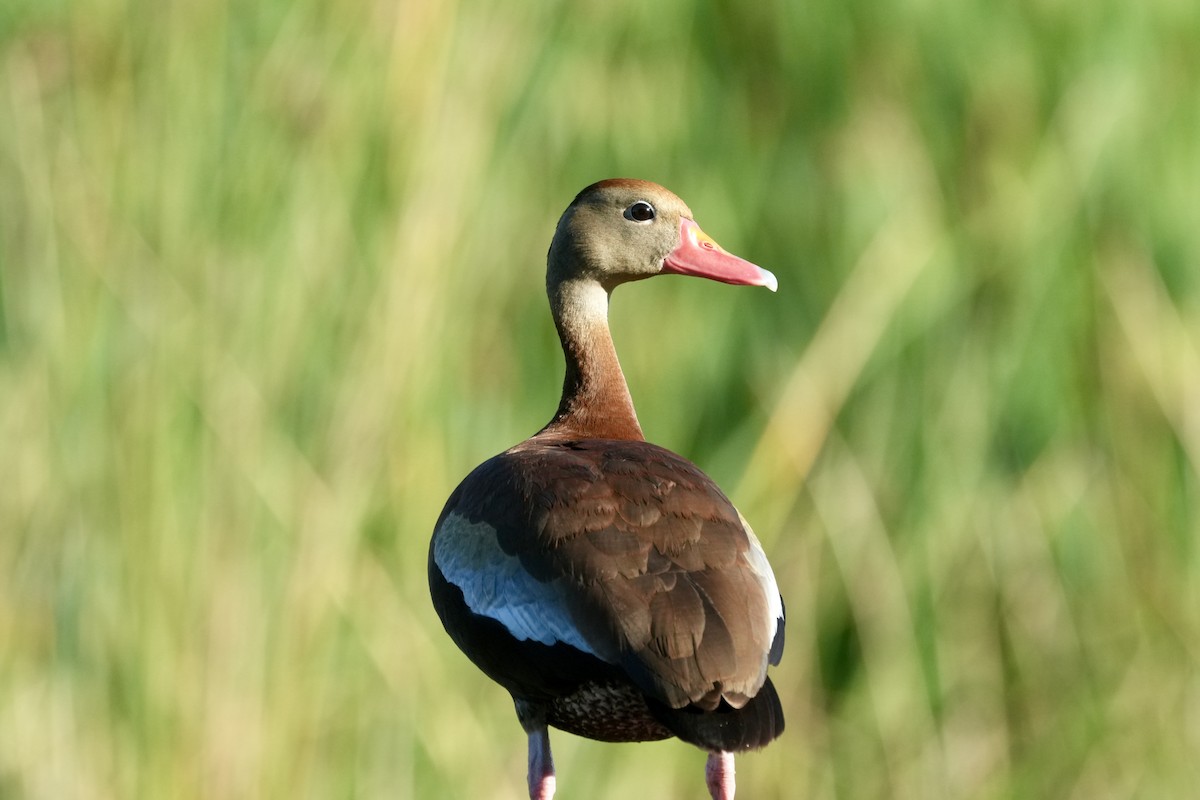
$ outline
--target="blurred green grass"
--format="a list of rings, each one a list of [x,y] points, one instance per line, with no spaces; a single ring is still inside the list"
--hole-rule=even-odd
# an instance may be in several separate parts
[[[475,463],[534,431],[553,411],[562,370],[542,291],[544,253],[557,215],[583,184],[616,174],[654,179],[680,193],[719,242],[779,274],[780,295],[679,280],[652,281],[617,293],[613,329],[649,437],[694,459],[728,489],[765,542],[789,606],[789,653],[775,675],[790,721],[784,740],[739,762],[745,797],[1188,797],[1200,783],[1200,230],[1200,13],[1186,0],[984,3],[524,4],[274,0],[173,4],[112,0],[8,0],[0,17],[0,798],[522,797],[525,746],[509,702],[453,649],[429,607],[423,574],[428,535],[445,496]],[[564,797],[693,796],[702,792],[701,754],[679,744],[602,746],[559,734],[554,739]]]

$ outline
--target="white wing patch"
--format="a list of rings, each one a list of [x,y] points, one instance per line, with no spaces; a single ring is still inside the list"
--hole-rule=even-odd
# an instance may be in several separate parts
[[[579,632],[562,604],[556,589],[558,582],[542,583],[528,574],[517,558],[504,552],[499,545],[495,529],[483,522],[471,523],[458,514],[448,514],[438,529],[434,545],[434,561],[446,580],[461,590],[467,605],[473,613],[499,621],[515,639],[535,641],[547,645],[565,643],[589,654],[596,655]]]
[[[784,614],[781,596],[771,567],[758,539],[744,517],[738,512],[739,519],[749,539],[750,547],[746,554],[746,559],[749,566],[763,581],[767,595],[770,635],[773,640],[778,628],[779,623],[783,618]]]

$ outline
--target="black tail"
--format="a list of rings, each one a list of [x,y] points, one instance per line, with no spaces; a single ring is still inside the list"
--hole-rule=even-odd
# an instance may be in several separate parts
[[[764,747],[784,731],[783,711],[776,691],[768,678],[759,692],[742,709],[735,709],[723,699],[716,710],[706,711],[690,706],[679,709],[673,709],[657,701],[647,699],[650,709],[655,718],[680,739],[709,751],[737,751]]]

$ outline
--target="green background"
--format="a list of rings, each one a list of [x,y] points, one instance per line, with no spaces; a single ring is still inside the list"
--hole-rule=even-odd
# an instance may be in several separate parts
[[[0,798],[521,798],[525,743],[508,699],[453,648],[429,606],[425,577],[427,540],[444,498],[473,465],[535,431],[554,411],[563,367],[543,295],[544,254],[558,214],[583,185],[612,175],[654,179],[679,193],[718,242],[778,274],[780,293],[665,277],[617,292],[613,330],[647,436],[693,459],[723,485],[763,539],[788,605],[788,653],[774,675],[789,721],[782,740],[737,762],[746,798],[1160,798],[1193,796],[1200,779],[1200,15],[1194,0],[622,2],[6,0],[0,12]],[[687,797],[703,794],[703,754],[679,743],[604,745],[555,734],[561,798]]]

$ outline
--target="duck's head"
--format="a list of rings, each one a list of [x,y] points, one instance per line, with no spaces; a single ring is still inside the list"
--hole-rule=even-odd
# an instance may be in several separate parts
[[[561,217],[548,254],[547,286],[553,287],[574,279],[594,280],[609,291],[618,284],[662,274],[692,275],[732,284],[765,286],[775,292],[778,282],[773,274],[724,250],[697,226],[687,205],[672,192],[652,182],[629,179],[610,179],[591,185],[579,193]]]

